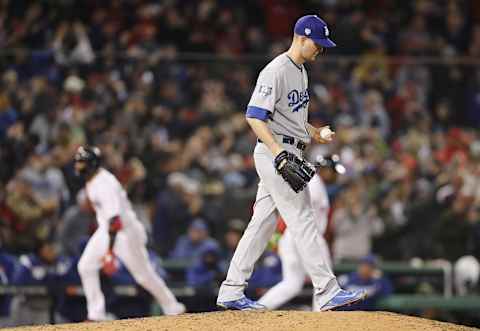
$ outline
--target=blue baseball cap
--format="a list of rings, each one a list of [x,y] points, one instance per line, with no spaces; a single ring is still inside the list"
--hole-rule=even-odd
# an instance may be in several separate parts
[[[365,256],[359,260],[360,264],[367,264],[373,267],[377,266],[378,262],[375,256],[371,254]]]
[[[294,33],[298,35],[307,37],[313,40],[317,44],[327,48],[336,47],[336,44],[329,38],[330,32],[326,24],[319,16],[315,15],[307,15],[298,19],[295,25],[294,29]]]
[[[193,229],[199,230],[208,231],[208,227],[206,223],[203,219],[199,218],[195,218],[190,225],[190,228]]]

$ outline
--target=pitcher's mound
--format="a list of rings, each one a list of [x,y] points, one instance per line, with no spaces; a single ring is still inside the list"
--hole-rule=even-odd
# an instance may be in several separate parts
[[[392,330],[396,331],[413,330],[474,330],[474,328],[392,313],[382,312],[327,312],[319,313],[296,311],[241,312],[237,311],[227,311],[225,312],[218,312],[191,314],[186,314],[178,316],[167,316],[96,323],[84,323],[27,327],[4,330],[27,331],[73,331],[94,330],[99,331],[152,330],[213,330],[246,331],[257,330],[261,331],[280,330],[320,330],[324,331],[351,330],[380,330],[384,331]]]

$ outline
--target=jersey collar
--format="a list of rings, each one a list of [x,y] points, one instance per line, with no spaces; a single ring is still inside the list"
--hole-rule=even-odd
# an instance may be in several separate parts
[[[302,67],[295,63],[288,55],[287,53],[286,56],[291,62],[294,66],[302,72],[303,72],[303,71]]]

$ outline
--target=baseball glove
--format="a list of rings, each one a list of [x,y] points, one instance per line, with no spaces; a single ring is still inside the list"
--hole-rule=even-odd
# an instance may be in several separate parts
[[[274,164],[275,168],[277,171],[296,193],[297,193],[303,190],[314,175],[315,171],[310,164],[299,158],[295,155],[284,150],[279,154],[275,157]]]

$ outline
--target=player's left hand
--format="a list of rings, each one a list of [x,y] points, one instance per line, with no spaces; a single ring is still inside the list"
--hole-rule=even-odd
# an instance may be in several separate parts
[[[102,268],[102,272],[106,275],[110,277],[111,276],[118,270],[118,267],[115,254],[112,250],[109,250],[103,258],[102,261],[103,265]]]
[[[284,150],[274,158],[274,166],[277,171],[295,192],[297,193],[301,191],[306,187],[308,183],[313,177],[315,173],[315,169],[307,162],[298,158],[297,156]]]
[[[331,142],[335,136],[335,132],[331,130],[329,125],[321,127],[318,128],[312,127],[311,136],[314,141],[321,144],[325,144]]]

